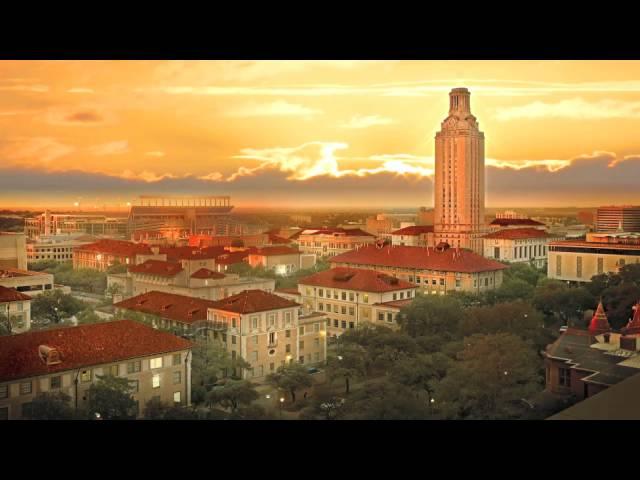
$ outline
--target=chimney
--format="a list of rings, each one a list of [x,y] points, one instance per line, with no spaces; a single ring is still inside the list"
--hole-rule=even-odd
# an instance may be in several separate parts
[[[62,363],[61,357],[59,351],[53,347],[46,345],[39,345],[38,352],[41,359],[47,366],[54,365]]]

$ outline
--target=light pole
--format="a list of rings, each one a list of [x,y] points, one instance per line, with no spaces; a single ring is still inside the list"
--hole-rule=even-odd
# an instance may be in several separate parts
[[[283,406],[285,399],[284,397],[280,397],[279,401],[280,409],[280,419],[282,419],[282,412]]]

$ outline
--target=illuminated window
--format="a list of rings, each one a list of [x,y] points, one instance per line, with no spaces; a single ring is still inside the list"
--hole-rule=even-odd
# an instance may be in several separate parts
[[[175,404],[180,404],[181,402],[181,393],[179,390],[178,392],[174,392],[173,399]]]
[[[85,370],[80,373],[80,381],[84,383],[91,382],[92,378],[92,374],[91,370]]]
[[[368,303],[369,301],[369,297],[367,293],[363,294],[363,301],[364,303]]]
[[[105,375],[114,376],[118,376],[119,374],[119,365],[112,365],[108,367],[105,367],[103,370]]]
[[[154,374],[152,378],[152,388],[159,388],[160,386],[160,375],[158,374]]]
[[[163,366],[163,359],[162,357],[158,357],[150,360],[150,368],[153,369],[162,368]]]

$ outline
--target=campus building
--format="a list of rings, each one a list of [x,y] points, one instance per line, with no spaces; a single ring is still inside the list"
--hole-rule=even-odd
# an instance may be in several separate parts
[[[328,323],[328,333],[333,336],[338,336],[347,330],[356,328],[365,323],[395,325],[396,306],[387,303],[413,299],[417,290],[417,286],[409,282],[378,271],[353,268],[336,267],[310,275],[299,280],[297,293],[290,291],[275,291],[285,297],[294,298],[301,303],[304,313],[320,312],[326,314]],[[383,313],[384,317],[380,322],[379,313]],[[391,313],[392,317],[387,317],[387,313]]]
[[[640,232],[640,206],[604,206],[598,208],[596,214],[596,232]]]
[[[242,378],[262,382],[265,376],[276,371],[278,367],[294,362],[306,365],[315,365],[323,363],[326,359],[326,316],[320,313],[300,315],[300,304],[274,294],[259,290],[248,290],[216,302],[208,310],[208,319],[215,327],[214,337],[223,342],[233,358],[241,357],[251,364],[250,368],[238,372]]]
[[[12,268],[19,269],[27,269],[26,239],[25,234],[21,233],[5,232],[0,232],[0,269]]]
[[[452,248],[443,243],[436,247],[386,246],[368,246],[331,258],[331,266],[373,270],[393,276],[418,286],[423,294],[444,294],[454,291],[461,291],[477,293],[498,288],[502,282],[502,272],[507,266],[494,260],[488,259],[466,249]]]
[[[31,328],[31,320],[30,307],[32,298],[14,289],[5,287],[0,285],[0,323],[2,323],[3,330],[7,333],[19,333],[27,331]],[[9,322],[8,326],[5,322]]]
[[[434,229],[433,225],[416,225],[414,226],[409,226],[396,230],[392,232],[392,245],[403,246],[411,246],[426,247],[434,245]]]
[[[127,231],[127,220],[126,216],[99,214],[71,213],[52,213],[48,210],[37,216],[25,219],[25,233],[28,239],[34,240],[42,236],[74,234],[83,234],[101,236],[115,238],[125,238]]]
[[[309,254],[314,254],[319,257],[331,257],[375,242],[375,236],[360,229],[330,228],[323,227],[321,228],[307,228],[292,236],[291,239],[296,241],[301,252]]]
[[[514,263],[529,263],[534,265],[539,268],[543,267],[547,260],[547,247],[550,242],[564,239],[563,236],[549,234],[541,229],[528,227],[530,228],[507,228],[490,233],[484,236],[484,257]]]
[[[64,292],[69,291],[68,287],[63,287],[58,285],[54,285],[54,277],[51,273],[14,269],[5,269],[0,271],[0,286],[7,288],[13,289],[31,296],[35,296],[48,291],[52,291],[55,288],[61,288]]]
[[[303,254],[300,250],[287,246],[269,246],[249,250],[247,261],[252,268],[261,267],[267,270],[272,270],[279,275],[289,275],[301,269],[312,268],[315,264],[316,254]]]
[[[62,392],[71,397],[71,406],[77,410],[86,410],[88,406],[88,389],[101,375],[111,375],[128,379],[133,388],[132,394],[137,406],[133,414],[143,416],[145,404],[154,398],[166,404],[189,406],[191,390],[191,342],[172,334],[156,330],[144,324],[128,320],[115,321],[29,332],[20,334],[0,337],[0,420],[29,419],[31,403],[41,392]]]
[[[547,276],[554,279],[572,282],[589,282],[593,276],[605,273],[617,273],[619,269],[628,264],[640,262],[640,233],[588,233],[585,240],[576,240],[556,241],[548,243],[548,263]]]
[[[136,265],[150,259],[165,259],[166,257],[160,256],[158,247],[150,247],[149,245],[120,240],[106,239],[102,239],[96,242],[75,247],[73,253],[73,269],[79,269],[84,268],[105,271],[111,266],[115,264],[130,265]]]
[[[93,243],[98,240],[96,236],[81,234],[62,234],[60,235],[42,235],[36,240],[28,240],[26,244],[27,259],[28,263],[43,261],[72,262],[74,249],[86,244]]]

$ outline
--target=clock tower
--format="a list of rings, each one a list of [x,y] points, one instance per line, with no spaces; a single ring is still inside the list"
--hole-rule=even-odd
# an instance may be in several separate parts
[[[436,243],[445,242],[454,247],[469,249],[481,255],[483,254],[483,236],[486,232],[484,221],[484,183],[484,134],[480,131],[475,117],[471,114],[470,103],[470,92],[465,88],[455,88],[449,93],[450,101],[449,116],[441,123],[441,129],[435,136],[434,238]]]

